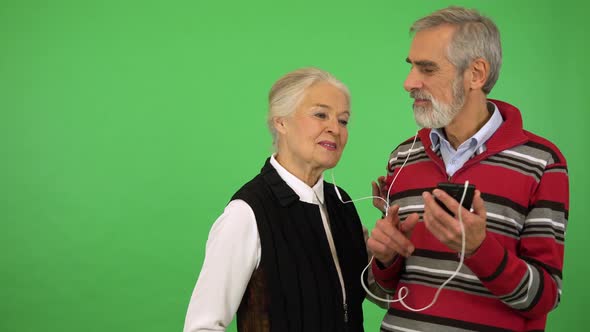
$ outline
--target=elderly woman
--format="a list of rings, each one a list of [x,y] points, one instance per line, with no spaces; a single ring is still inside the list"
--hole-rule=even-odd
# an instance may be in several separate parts
[[[235,193],[230,202],[212,227],[207,243],[205,260],[188,308],[184,331],[223,331],[237,312],[238,331],[363,331],[362,301],[366,295],[358,279],[368,260],[361,222],[353,204],[344,204],[338,197],[334,187],[323,180],[323,172],[337,165],[348,139],[347,125],[351,114],[349,92],[345,85],[326,72],[315,68],[304,68],[287,74],[278,80],[271,89],[269,99],[268,125],[273,137],[275,152],[265,163],[260,173]],[[340,189],[343,200],[350,200],[345,192]]]

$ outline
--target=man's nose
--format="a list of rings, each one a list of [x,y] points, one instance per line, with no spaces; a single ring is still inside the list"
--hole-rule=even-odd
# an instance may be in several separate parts
[[[409,92],[416,89],[420,90],[423,86],[423,82],[421,76],[417,73],[416,73],[415,69],[412,69],[405,80],[403,85],[405,90]]]

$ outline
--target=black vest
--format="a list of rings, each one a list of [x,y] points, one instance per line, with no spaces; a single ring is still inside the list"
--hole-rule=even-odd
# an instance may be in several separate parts
[[[242,187],[232,198],[244,200],[254,211],[261,243],[261,262],[251,278],[237,313],[238,331],[243,332],[300,332],[320,331],[324,332],[363,331],[362,301],[366,295],[360,284],[360,275],[368,260],[360,219],[353,204],[343,204],[338,198],[331,184],[324,182],[324,194],[331,230],[345,285],[348,308],[344,309],[341,286],[320,215],[319,206],[300,201],[298,195],[283,181],[268,159],[259,175]],[[339,189],[344,200],[351,199],[343,190]]]

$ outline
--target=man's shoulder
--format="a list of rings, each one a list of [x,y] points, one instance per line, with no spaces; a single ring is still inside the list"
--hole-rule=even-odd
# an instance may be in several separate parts
[[[566,160],[560,149],[554,143],[547,139],[543,137],[526,130],[523,130],[523,132],[528,139],[528,140],[524,145],[528,147],[533,148],[545,152],[547,156],[546,160],[550,160],[552,164],[566,164]]]
[[[391,153],[392,154],[396,154],[401,151],[408,152],[411,146],[412,150],[421,149],[426,145],[430,145],[430,139],[428,138],[430,129],[426,129],[422,128],[417,134],[410,137],[404,140],[395,147]]]
[[[508,124],[506,129],[501,133],[510,136],[509,140],[522,140],[526,141],[522,145],[525,154],[538,159],[542,159],[546,161],[548,165],[554,164],[563,165],[567,164],[565,158],[558,147],[554,143],[547,139],[524,129],[520,110],[515,106],[506,102],[494,99],[487,99],[497,106],[504,119]],[[507,138],[505,135],[501,142],[505,142]],[[518,146],[513,148],[519,150]]]

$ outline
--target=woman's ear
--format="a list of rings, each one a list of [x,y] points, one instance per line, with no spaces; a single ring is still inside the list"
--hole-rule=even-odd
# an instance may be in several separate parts
[[[273,125],[277,132],[284,134],[286,130],[286,118],[284,117],[274,117],[272,121],[273,121]]]
[[[472,63],[470,67],[470,71],[469,86],[471,90],[481,90],[485,84],[489,76],[490,67],[489,62],[482,58],[476,58]]]

